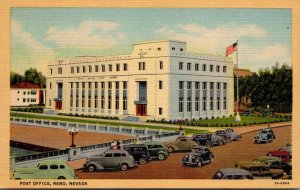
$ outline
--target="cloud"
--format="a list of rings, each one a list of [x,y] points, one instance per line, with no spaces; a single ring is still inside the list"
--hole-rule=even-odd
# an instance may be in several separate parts
[[[195,24],[181,24],[183,25],[165,26],[156,30],[155,33],[160,35],[165,38],[178,40],[187,42],[188,51],[193,52],[220,55],[225,55],[225,48],[240,38],[239,49],[239,66],[243,68],[249,68],[253,71],[257,71],[261,68],[270,67],[274,66],[278,61],[280,65],[287,63],[289,66],[291,62],[291,54],[287,45],[274,42],[270,42],[266,31],[258,26],[249,24],[236,26],[232,25],[225,25],[214,28],[210,28]],[[235,54],[230,56],[235,60],[236,60]]]
[[[240,52],[244,52],[241,54],[239,54],[239,59],[241,59],[241,62],[243,66],[249,67],[253,68],[254,71],[258,71],[259,69],[264,68],[263,69],[268,67],[270,68],[276,64],[278,61],[279,65],[287,64],[290,65],[291,61],[291,54],[289,49],[286,45],[278,44],[275,44],[271,45],[266,45],[259,47],[255,48],[248,45],[241,45],[239,48]]]
[[[11,53],[11,70],[18,72],[21,74],[30,67],[36,68],[41,71],[45,76],[48,62],[54,59],[54,53],[52,49],[46,47],[39,41],[33,37],[31,33],[24,31],[23,27],[19,21],[13,20],[11,23],[11,44],[12,48]]]
[[[102,21],[86,21],[81,23],[78,27],[76,27],[65,29],[60,29],[55,27],[51,27],[47,32],[46,40],[55,43],[61,47],[59,48],[71,48],[75,46],[82,48],[107,48],[112,46],[117,45],[126,37],[123,33],[117,31],[120,25],[120,24],[114,22]]]
[[[165,26],[156,30],[155,29],[155,33],[162,35],[161,36],[173,39],[178,40],[186,41],[191,51],[200,51],[205,53],[224,54],[224,47],[225,47],[234,42],[238,39],[245,37],[258,38],[266,38],[266,31],[260,28],[255,25],[245,25],[239,26],[238,30],[233,26],[222,26],[215,28],[211,29],[200,25],[192,24],[187,24],[185,25],[176,25],[172,27]]]

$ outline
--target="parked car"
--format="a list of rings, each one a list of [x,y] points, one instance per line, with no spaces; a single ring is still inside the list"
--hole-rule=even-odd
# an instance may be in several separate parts
[[[136,166],[133,156],[129,154],[126,150],[108,150],[103,153],[104,154],[93,156],[87,159],[86,163],[84,164],[84,168],[88,170],[89,172],[93,172],[99,170],[109,169],[118,168],[122,170],[123,171],[125,171]]]
[[[147,146],[149,154],[150,154],[150,158],[153,159],[164,160],[168,158],[169,154],[165,147],[164,146],[162,142],[154,141],[150,141],[143,143]]]
[[[232,128],[228,128],[228,129],[219,130],[215,131],[215,134],[218,136],[222,137],[226,142],[227,143],[231,141],[235,141],[233,140],[237,141],[240,140],[241,136],[241,135],[235,132],[234,132]]]
[[[274,178],[278,178],[278,177],[283,175],[284,171],[281,169],[271,169],[270,166],[269,166],[265,164],[260,162],[246,161],[240,161],[236,163],[236,167],[242,169],[244,169],[252,173],[253,176],[261,176],[259,177],[268,176]]]
[[[246,116],[251,116],[252,115],[252,111],[248,109],[244,110],[241,112],[241,115]]]
[[[283,162],[281,158],[270,156],[260,156],[256,158],[252,161],[256,162],[260,162],[265,164],[271,168],[272,169],[282,169],[286,172],[289,173],[291,171],[292,167],[291,165],[284,162]]]
[[[146,164],[150,159],[150,155],[148,151],[147,146],[144,144],[131,144],[129,145],[125,145],[123,146],[124,150],[126,150],[129,154],[133,156],[134,160],[140,164]]]
[[[177,137],[175,141],[170,141],[164,142],[164,145],[167,149],[169,153],[176,151],[191,151],[193,147],[194,148],[199,147],[198,143],[197,143],[190,138],[185,136],[180,136],[182,137]]]
[[[183,165],[192,165],[200,167],[204,164],[213,162],[214,160],[214,156],[213,154],[208,147],[202,146],[195,148],[194,150],[187,155],[184,156],[181,161]]]
[[[292,154],[291,156],[290,152],[286,151],[276,150],[277,151],[272,151],[268,153],[267,152],[267,156],[269,156],[278,157],[282,159],[282,161],[286,163],[291,162],[292,158]]]
[[[221,137],[213,134],[211,133],[207,133],[203,134],[195,134],[192,136],[192,140],[196,142],[200,145],[207,146],[205,147],[210,147],[216,145],[222,145],[226,144],[225,140]]]
[[[74,172],[74,171],[71,167],[64,163],[64,161],[46,160],[48,161],[41,161],[36,167],[32,168],[16,168],[13,173],[12,178],[13,179],[76,179],[77,177]]]
[[[279,149],[281,151],[285,151],[290,152],[291,155],[292,153],[292,144],[288,143],[287,145]]]
[[[253,177],[252,173],[246,170],[237,168],[225,168],[217,171],[212,178],[213,179],[224,179],[231,180],[238,179],[236,180],[248,179],[252,180],[253,178]]]
[[[253,142],[256,143],[268,143],[273,141],[274,139],[275,141],[275,135],[272,129],[268,128],[264,128],[266,129],[262,129],[254,138]]]

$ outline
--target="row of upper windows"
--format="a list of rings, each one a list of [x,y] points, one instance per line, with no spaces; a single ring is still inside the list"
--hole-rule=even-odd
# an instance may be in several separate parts
[[[80,73],[80,72],[84,73],[89,72],[89,73],[93,72],[93,68],[94,70],[94,72],[99,72],[99,65],[94,65],[94,69],[93,66],[89,65],[90,66],[78,66],[69,68],[71,69],[70,71],[72,74],[76,72],[76,73]],[[146,70],[146,63],[144,62],[139,62],[138,64],[139,70]],[[120,64],[116,64],[115,67],[116,71],[120,71],[121,70],[121,66]],[[128,65],[129,64],[125,63],[123,65],[123,71],[127,71],[128,69]],[[113,71],[113,64],[109,64],[108,67],[108,71],[111,72]],[[106,71],[106,65],[102,64],[104,65],[101,65],[101,71],[104,72]],[[163,61],[160,61],[159,64],[160,71],[161,70],[163,69]],[[58,67],[58,74],[62,74],[62,68],[60,67]],[[52,76],[53,72],[53,70],[51,67],[50,69],[50,73]]]
[[[221,87],[221,83],[219,82],[209,82],[209,85],[211,90],[215,89],[214,88],[214,84],[216,84],[216,89],[218,89],[218,91]],[[184,84],[185,82],[183,81],[179,81],[179,89],[182,90],[184,89]],[[188,90],[191,90],[192,84],[191,80],[186,82],[187,87]],[[202,82],[202,89],[205,90],[207,89],[207,84],[208,82]],[[194,82],[195,86],[195,89],[199,89],[200,87],[200,82]],[[226,90],[227,88],[227,83],[223,83],[223,89]]]
[[[30,95],[31,94],[32,95],[36,95],[38,93],[35,91],[28,91],[27,94]],[[26,93],[27,92],[23,91],[23,95],[26,95]],[[17,91],[18,94],[20,94],[20,91]]]
[[[192,68],[192,63],[187,63],[186,71],[187,70],[191,70]],[[194,68],[195,71],[199,71],[199,65],[200,65],[199,63],[195,63]],[[179,62],[179,70],[183,70],[184,64],[183,62]],[[212,72],[214,71],[214,65],[210,64],[209,67],[209,71]],[[206,71],[207,66],[206,64],[202,64],[202,71]],[[220,67],[220,65],[216,65],[216,72],[220,72],[221,65]],[[227,71],[227,67],[225,66],[223,66],[223,72],[226,73]]]
[[[89,72],[89,73],[93,72],[93,66],[89,65],[90,66],[78,66],[69,68],[71,69],[70,71],[72,74],[76,72],[76,73],[80,73],[80,72],[84,73]],[[138,66],[139,70],[146,70],[146,63],[144,62],[138,62]],[[191,70],[192,68],[192,63],[187,63],[186,71],[187,70]],[[116,71],[120,71],[121,70],[121,66],[120,64],[116,64],[115,67]],[[129,64],[125,63],[123,65],[123,71],[127,71],[128,69],[128,65]],[[183,70],[184,64],[183,62],[179,62],[179,70]],[[199,71],[199,65],[201,64],[195,63],[194,68],[195,71]],[[108,67],[108,71],[111,72],[113,71],[113,64],[109,64]],[[209,66],[209,70],[210,72],[214,72],[214,65],[210,64]],[[94,72],[99,72],[99,65],[94,65]],[[106,65],[102,64],[104,65],[101,65],[101,71],[104,72],[106,71]],[[216,65],[216,69],[215,67],[216,72],[220,72],[221,65]],[[160,61],[159,64],[160,71],[161,70],[163,69],[163,61]],[[206,70],[207,65],[206,64],[202,64],[202,71],[206,71],[207,69]],[[58,67],[58,74],[62,74],[62,68],[60,67]],[[226,73],[227,71],[227,66],[223,66],[223,72]],[[52,76],[53,72],[52,68],[50,68],[50,69],[50,73]]]

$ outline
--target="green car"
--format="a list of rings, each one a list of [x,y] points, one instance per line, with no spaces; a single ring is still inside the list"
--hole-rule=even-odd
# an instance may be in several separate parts
[[[165,148],[163,144],[163,143],[156,141],[150,141],[143,143],[147,146],[149,154],[150,154],[150,158],[153,159],[163,160],[167,159],[167,158],[169,155],[168,151]]]
[[[16,168],[13,173],[12,179],[76,179],[77,177],[74,172],[74,170],[63,161],[47,160],[48,161],[43,161],[38,164],[37,167],[31,168]]]

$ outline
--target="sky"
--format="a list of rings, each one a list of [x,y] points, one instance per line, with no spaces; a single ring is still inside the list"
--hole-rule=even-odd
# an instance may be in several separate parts
[[[195,53],[211,54],[225,56],[225,48],[238,40],[238,63],[240,68],[244,68],[256,72],[260,69],[270,68],[277,63],[291,65],[291,42],[292,20],[290,9],[231,9],[185,8],[68,8],[13,8],[11,12],[11,70],[18,73],[23,74],[26,69],[33,67],[46,74],[46,67],[48,63],[57,58],[61,57],[114,55],[131,53],[133,43],[145,41],[172,39],[187,42],[187,51]],[[236,53],[229,56],[236,62]]]

